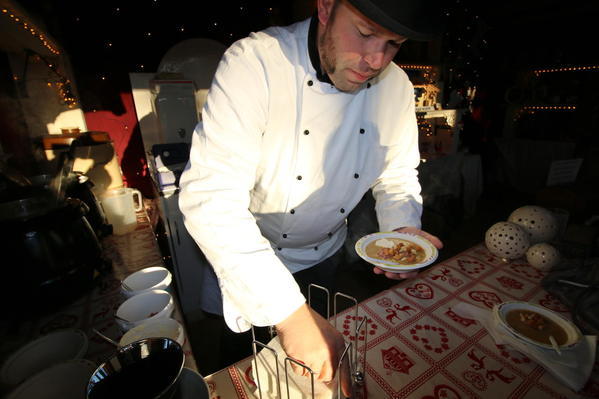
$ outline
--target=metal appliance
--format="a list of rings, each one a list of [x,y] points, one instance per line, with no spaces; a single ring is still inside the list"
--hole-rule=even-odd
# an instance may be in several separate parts
[[[202,253],[186,230],[178,204],[179,178],[188,160],[192,134],[197,124],[201,119],[201,111],[216,68],[226,48],[223,44],[207,39],[188,39],[172,47],[165,55],[160,63],[158,73],[131,73],[130,77],[135,105],[148,163],[158,198],[158,206],[168,243],[177,290],[183,313],[188,321],[202,318],[202,312],[200,308],[202,274],[204,269],[198,264],[207,262]]]

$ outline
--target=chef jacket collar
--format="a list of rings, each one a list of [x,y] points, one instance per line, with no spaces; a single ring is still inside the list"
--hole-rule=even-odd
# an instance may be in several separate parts
[[[316,72],[316,76],[319,81],[333,85],[333,84],[328,75],[322,71],[320,59],[317,42],[318,38],[317,36],[318,20],[317,14],[314,14],[311,19],[308,36],[308,50],[311,63]]]

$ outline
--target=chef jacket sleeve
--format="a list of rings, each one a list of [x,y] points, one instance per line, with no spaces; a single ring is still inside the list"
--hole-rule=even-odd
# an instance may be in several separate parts
[[[248,209],[250,204],[250,193],[254,186],[257,167],[261,152],[261,141],[267,118],[268,94],[265,72],[253,47],[247,47],[242,40],[233,45],[224,55],[218,67],[203,109],[202,120],[194,133],[189,161],[180,181],[180,208],[183,213],[186,227],[209,261],[218,277],[223,299],[223,309],[225,320],[233,331],[240,332],[249,329],[250,324],[258,326],[274,325],[282,321],[306,301],[292,275],[274,253],[268,240],[262,236],[254,217]]]
[[[391,104],[402,104],[401,110],[393,109],[395,122],[390,124],[394,130],[389,139],[385,160],[385,167],[372,187],[373,194],[376,201],[375,207],[380,231],[389,231],[401,227],[410,226],[421,227],[422,204],[421,190],[416,169],[420,161],[420,155],[418,145],[418,133],[412,84],[407,80],[402,89],[395,92],[404,97],[396,102],[390,101]]]

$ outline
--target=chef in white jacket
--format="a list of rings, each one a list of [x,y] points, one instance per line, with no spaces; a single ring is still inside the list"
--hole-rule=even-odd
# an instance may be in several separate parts
[[[236,42],[224,54],[215,75],[193,139],[189,162],[180,182],[180,204],[186,226],[213,268],[203,287],[203,309],[210,313],[222,314],[231,331],[244,332],[251,326],[275,326],[285,351],[314,369],[319,379],[327,381],[334,377],[336,361],[344,347],[342,337],[319,315],[310,309],[293,275],[320,266],[340,250],[347,234],[346,217],[370,188],[373,192],[380,231],[399,229],[423,235],[440,248],[441,241],[420,229],[422,202],[416,168],[419,162],[418,137],[412,85],[404,72],[391,61],[406,39],[428,40],[437,28],[431,18],[439,14],[433,3],[419,0],[318,0],[315,17],[286,27],[272,27]],[[413,275],[387,273],[388,278],[404,278]]]

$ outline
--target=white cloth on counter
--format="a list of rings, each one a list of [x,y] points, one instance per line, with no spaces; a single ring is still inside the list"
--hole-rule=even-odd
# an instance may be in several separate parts
[[[256,362],[252,362],[252,371],[253,379],[256,383],[256,391],[261,390],[261,396],[256,392],[256,397],[268,398],[272,399],[287,398],[287,390],[289,387],[289,398],[312,399],[329,399],[338,398],[338,382],[336,377],[328,384],[317,380],[314,374],[314,396],[312,396],[312,385],[311,376],[304,376],[297,374],[293,371],[291,362],[285,360],[287,356],[282,348],[278,337],[275,337],[266,345],[271,349],[263,348],[257,345],[257,351]],[[287,363],[287,379],[285,373],[285,363]]]
[[[507,344],[534,360],[542,366],[557,379],[574,391],[580,391],[586,384],[592,371],[595,361],[597,336],[584,336],[581,342],[574,349],[561,349],[561,356],[553,350],[545,349],[529,344],[515,337],[502,326],[498,324],[491,311],[466,303],[460,303],[452,309],[459,315],[477,320],[489,333],[497,345]]]
[[[202,121],[194,132],[189,163],[181,178],[180,207],[185,217],[185,225],[214,269],[222,292],[222,309],[216,299],[210,307],[202,303],[204,310],[214,313],[223,312],[228,326],[235,331],[246,331],[252,323],[257,326],[275,325],[285,319],[306,301],[291,274],[317,264],[335,253],[342,245],[346,236],[346,217],[370,187],[376,199],[376,210],[380,228],[385,231],[405,226],[419,226],[422,207],[416,168],[419,162],[418,137],[412,85],[404,72],[393,62],[376,78],[353,93],[342,93],[330,84],[319,81],[310,60],[307,43],[310,20],[289,26],[270,28],[234,43],[226,52],[218,67],[202,113]]]

